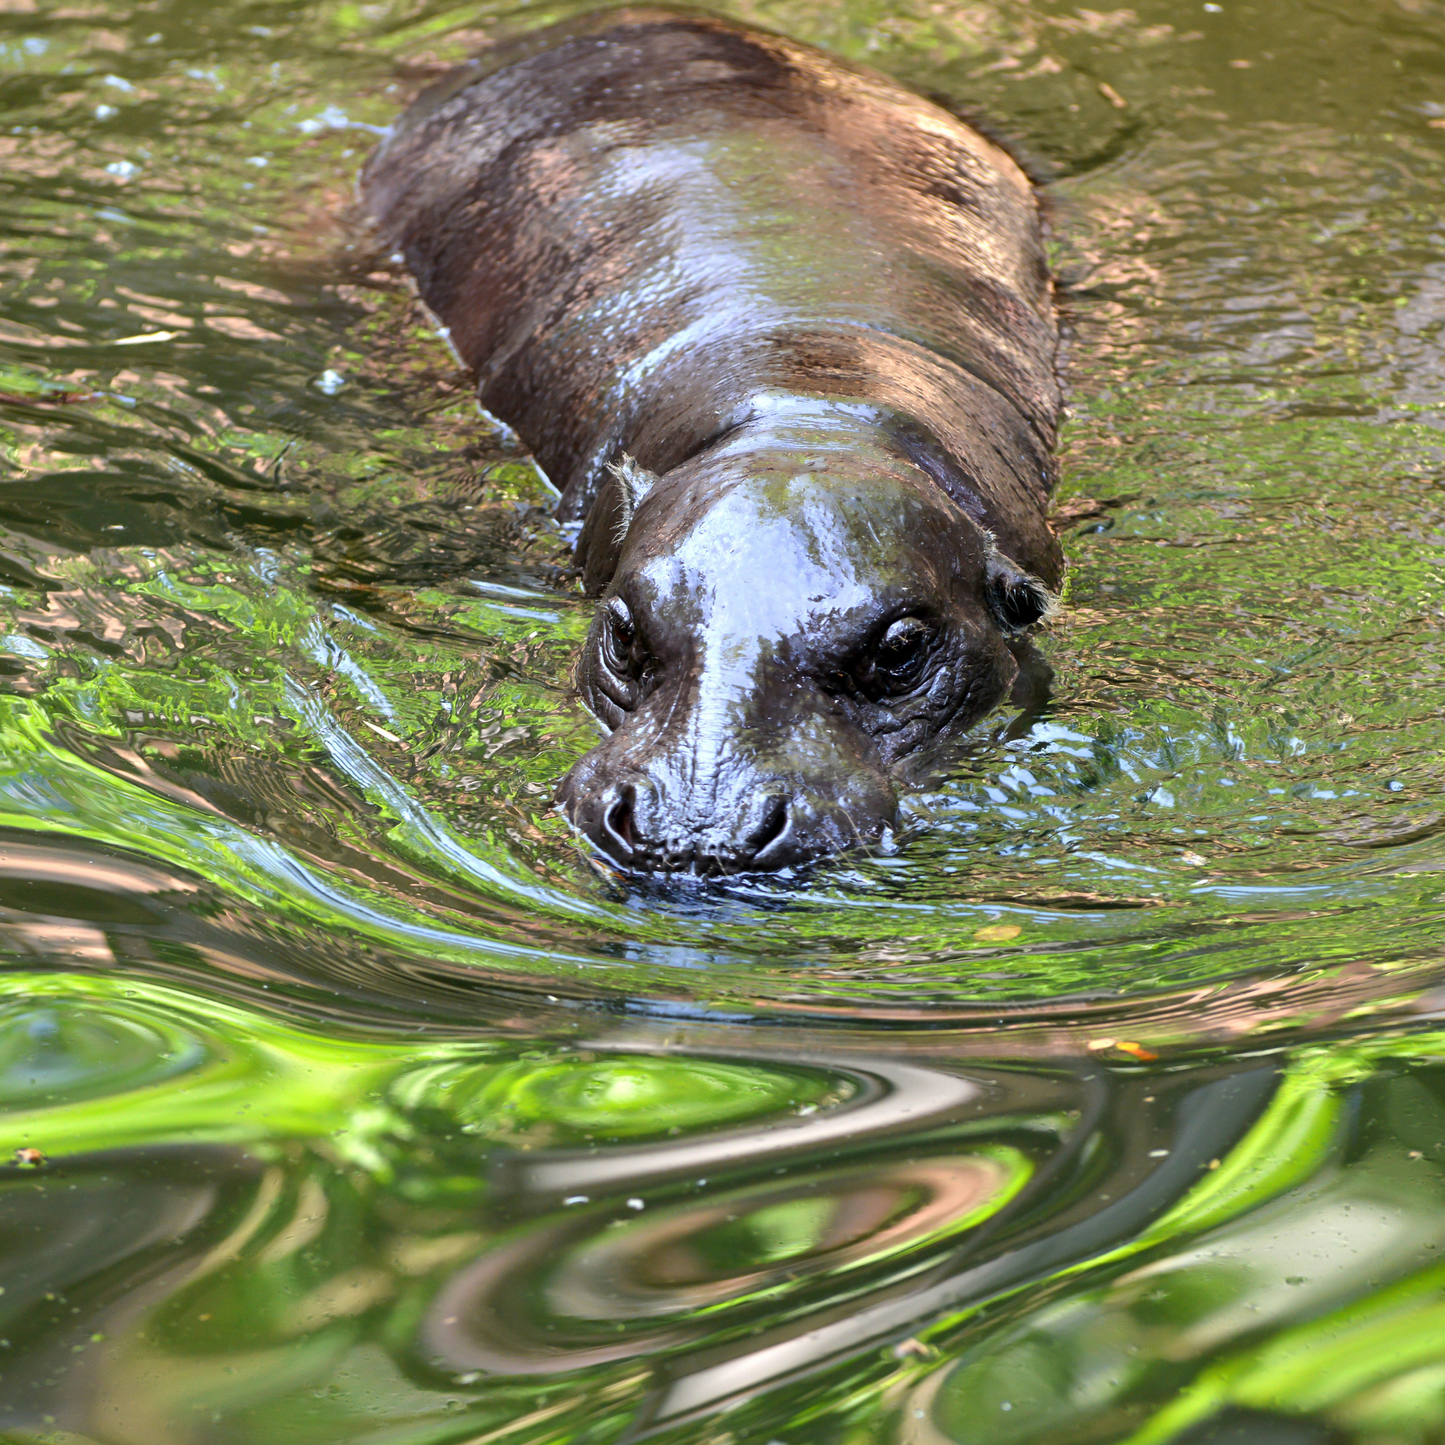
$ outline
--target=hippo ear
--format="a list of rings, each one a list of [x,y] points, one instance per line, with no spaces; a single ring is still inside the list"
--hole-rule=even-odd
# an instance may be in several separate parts
[[[990,549],[986,570],[985,594],[990,610],[1003,631],[1008,634],[1020,633],[1034,624],[1050,619],[1059,609],[1059,598],[1041,579],[1025,572],[996,550]]]
[[[629,454],[622,452],[619,461],[608,464],[607,469],[617,482],[621,501],[621,506],[616,535],[619,543],[625,538],[636,510],[647,494],[659,479],[657,475],[638,464]]]

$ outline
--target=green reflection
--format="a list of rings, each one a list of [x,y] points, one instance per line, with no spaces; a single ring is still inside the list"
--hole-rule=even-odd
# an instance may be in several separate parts
[[[5,1140],[38,1147],[51,1158],[95,1150],[165,1142],[236,1143],[338,1133],[338,1149],[359,1161],[378,1162],[371,1139],[395,1121],[368,1101],[410,1055],[398,1044],[341,1042],[268,1020],[217,1002],[203,1002],[146,984],[58,975],[10,975],[0,980],[3,993],[25,1000],[6,1006],[5,1079],[10,1089],[3,1126]]]
[[[845,1102],[853,1086],[820,1073],[691,1059],[648,1056],[584,1057],[545,1062],[519,1061],[489,1071],[459,1070],[449,1079],[432,1079],[429,1102],[457,1118],[465,1132],[532,1143],[603,1143],[666,1136],[760,1120],[785,1111],[808,1114]]]
[[[1438,1152],[1407,1148],[1422,1132],[1438,1143],[1445,1083],[1436,1064],[1440,1036],[1303,1052],[1270,1108],[1238,1148],[1175,1208],[1124,1249],[1087,1263],[1080,1282],[1106,1268],[1113,1278],[1031,1306],[997,1337],[967,1346],[958,1364],[925,1384],[920,1392],[945,1438],[962,1443],[1127,1438],[1131,1445],[1160,1445],[1229,1406],[1321,1418],[1350,1429],[1406,1428],[1410,1439],[1425,1439],[1445,1421],[1445,1399],[1431,1390],[1445,1344],[1438,1300],[1445,1183]],[[1392,1057],[1425,1059],[1427,1067],[1402,1075],[1374,1069]]]
[[[90,1097],[118,1094],[200,1067],[205,1059],[205,1046],[185,1032],[154,1019],[127,1018],[88,1004],[59,999],[54,1005],[10,1005],[0,1009],[0,1105],[14,1111],[36,1106],[59,1106]]]
[[[964,1120],[969,1145],[943,1151],[938,1134],[845,1167],[759,1168],[747,1183],[713,1187],[691,1176],[630,1185],[638,1197],[549,1204],[535,1222],[514,1226],[475,1151],[464,1161],[446,1142],[464,1133],[497,1158],[587,1158],[774,1120],[792,1128],[851,1099],[839,1078],[793,1065],[475,1039],[331,1038],[248,1010],[137,982],[34,974],[9,979],[7,1077],[33,1064],[35,1041],[64,1052],[81,1093],[7,1114],[7,1137],[41,1146],[52,1163],[6,1182],[7,1331],[20,1366],[64,1323],[29,1279],[56,1281],[98,1343],[74,1365],[100,1399],[144,1399],[148,1419],[179,1421],[197,1408],[219,1413],[239,1439],[272,1439],[283,1416],[311,1422],[291,1439],[350,1440],[378,1406],[396,1417],[401,1440],[456,1439],[558,1406],[567,1429],[612,1398],[620,1433],[641,1401],[650,1353],[690,1351],[826,1305],[823,1282],[852,1279],[897,1291],[946,1245],[999,1215],[1037,1170],[1034,1156]],[[1297,1050],[1269,1106],[1235,1148],[1129,1244],[1073,1261],[1001,1298],[916,1323],[908,1351],[870,1351],[835,1382],[775,1386],[756,1406],[774,1430],[795,1429],[799,1410],[831,1439],[844,1420],[881,1443],[918,1412],[948,1441],[1165,1440],[1227,1405],[1312,1416],[1350,1428],[1430,1430],[1441,1416],[1439,1311],[1445,1035],[1421,1034]],[[111,1281],[142,1264],[164,1227],[169,1282],[123,1318],[106,1314]],[[113,1064],[105,1098],[81,1064]]]

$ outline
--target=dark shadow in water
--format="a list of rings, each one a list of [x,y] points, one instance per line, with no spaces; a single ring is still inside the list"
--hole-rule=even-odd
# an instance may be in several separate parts
[[[40,1166],[0,1165],[0,1255],[4,1260],[0,1329],[5,1334],[4,1392],[0,1402],[0,1428],[44,1431],[57,1419],[85,1419],[91,1407],[91,1363],[106,1340],[126,1335],[188,1278],[252,1205],[265,1166],[238,1148],[175,1145],[95,1152]]]

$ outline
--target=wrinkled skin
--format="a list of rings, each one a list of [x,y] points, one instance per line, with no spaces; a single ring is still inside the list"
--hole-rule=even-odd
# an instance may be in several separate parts
[[[578,827],[615,859],[633,868],[711,872],[774,869],[877,838],[897,814],[893,778],[932,745],[969,727],[1007,695],[1018,674],[1008,610],[1030,618],[1047,599],[990,548],[986,537],[921,470],[886,454],[867,456],[857,435],[840,447],[836,419],[811,437],[795,425],[790,436],[747,436],[669,474],[641,504],[586,645],[578,676],[583,697],[611,732],[565,779],[560,794]]]
[[[562,782],[559,799],[577,828],[617,864],[637,871],[771,871],[877,838],[895,821],[897,781],[1007,697],[1031,651],[1024,632],[1049,612],[1063,563],[1044,520],[1059,395],[1053,371],[1056,333],[1034,193],[1006,154],[952,117],[887,81],[790,42],[699,14],[635,9],[584,17],[484,57],[420,98],[366,168],[362,196],[384,239],[398,248],[478,379],[482,403],[514,427],[561,490],[559,518],[584,522],[577,550],[587,589],[602,600],[577,673],[581,695],[610,733]]]

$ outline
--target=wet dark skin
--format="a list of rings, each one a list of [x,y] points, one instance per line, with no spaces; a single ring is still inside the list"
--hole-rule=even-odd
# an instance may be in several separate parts
[[[695,13],[624,9],[582,18],[486,56],[419,98],[366,169],[362,199],[478,377],[481,402],[515,428],[561,491],[559,517],[583,522],[577,550],[587,589],[602,599],[577,672],[581,695],[610,734],[563,780],[558,797],[575,826],[602,852],[629,870],[718,874],[781,869],[880,837],[896,820],[898,784],[1008,696],[1034,655],[1025,630],[1048,614],[1063,562],[1045,521],[1058,397],[1053,368],[1056,334],[1034,193],[1012,159],[953,117],[886,80],[790,42]]]

